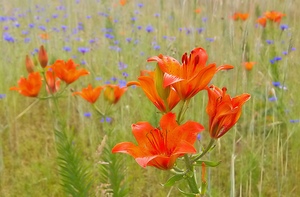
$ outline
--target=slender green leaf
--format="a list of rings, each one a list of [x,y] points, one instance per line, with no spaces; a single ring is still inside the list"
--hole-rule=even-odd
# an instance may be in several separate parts
[[[182,174],[179,174],[175,175],[169,178],[165,184],[162,185],[166,187],[171,187],[172,186],[176,183],[175,182],[179,181],[184,178],[184,175]]]

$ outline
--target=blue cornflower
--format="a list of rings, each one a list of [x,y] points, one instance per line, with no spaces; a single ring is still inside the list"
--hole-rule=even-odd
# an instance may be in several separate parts
[[[103,12],[99,12],[98,15],[105,17],[106,17],[110,16],[108,14]]]
[[[129,44],[132,40],[132,38],[126,38],[126,40]]]
[[[114,39],[114,35],[108,33],[104,35],[106,36],[105,37],[109,39]]]
[[[206,38],[207,41],[212,42],[214,41],[214,38]]]
[[[115,81],[116,83],[117,79],[116,77],[112,77],[111,79],[114,83]]]
[[[121,51],[121,48],[117,46],[109,46],[109,49],[119,52]]]
[[[142,26],[137,26],[137,29],[140,30],[142,29]]]
[[[280,87],[281,85],[281,83],[279,82],[272,82],[273,86],[276,87]]]
[[[161,47],[160,46],[156,44],[156,45],[153,46],[154,50],[160,50]]]
[[[119,80],[119,84],[120,88],[126,87],[127,86],[127,82],[124,80]]]
[[[102,77],[97,77],[94,79],[98,81],[102,80]]]
[[[8,17],[4,16],[0,16],[0,22],[4,22],[8,20]]]
[[[204,30],[204,28],[197,28],[197,31],[200,35]]]
[[[79,22],[77,26],[77,29],[80,30],[84,30],[84,26],[82,22]]]
[[[143,3],[139,3],[136,5],[140,8],[141,8],[145,5]]]
[[[28,38],[24,38],[24,43],[28,43],[32,40],[31,39],[27,37]]]
[[[119,69],[122,70],[127,68],[128,66],[128,65],[122,62],[119,62]]]
[[[149,33],[153,32],[154,28],[150,25],[149,24],[146,28],[146,31]]]
[[[273,60],[272,58],[270,61],[271,64],[274,64],[275,62],[274,58]]]
[[[126,78],[129,76],[127,72],[123,72],[122,75]]]
[[[71,47],[67,46],[64,46],[63,49],[64,50],[67,52],[71,51]]]
[[[35,24],[31,23],[27,26],[29,26],[29,28],[34,28],[35,26]]]
[[[90,39],[89,42],[91,44],[95,43],[96,41],[96,39]]]
[[[282,54],[284,55],[288,55],[288,51],[283,51]]]
[[[78,51],[83,54],[85,54],[85,53],[90,51],[90,49],[86,47],[78,47]]]
[[[290,123],[299,123],[300,121],[299,119],[292,119],[291,118]]]
[[[191,29],[187,28],[185,28],[186,32],[187,35],[191,33],[192,32]]]
[[[55,18],[53,19],[58,18],[58,14],[52,14],[52,18]]]
[[[26,35],[30,32],[27,30],[23,30],[22,33],[24,35]]]
[[[202,22],[207,22],[208,18],[207,17],[203,17],[202,20]]]
[[[272,40],[266,40],[266,43],[270,45],[274,43],[274,41]]]
[[[110,117],[106,117],[105,120],[107,123],[111,123],[112,122],[112,118]]]
[[[283,57],[278,56],[274,57],[275,62],[276,61],[279,61],[283,59],[281,58]]]
[[[67,26],[65,25],[61,25],[61,29],[65,32],[67,30]]]
[[[160,17],[160,14],[159,13],[155,13],[154,16],[156,17]]]
[[[199,134],[201,133],[197,134],[197,140],[199,140],[200,142],[201,138],[201,134]]]
[[[271,102],[277,101],[277,98],[274,96],[267,99]]]
[[[282,24],[281,26],[280,24],[280,29],[283,31],[287,29],[288,29],[288,25],[284,24]]]
[[[46,27],[42,25],[40,25],[39,28],[40,30],[45,31],[46,31]]]
[[[89,116],[90,118],[92,114],[91,113],[91,112],[86,112],[85,111],[84,116],[89,118]]]
[[[10,42],[14,43],[15,41],[14,37],[7,32],[4,32],[3,37],[3,39],[9,42]]]
[[[4,99],[6,96],[6,94],[0,94],[0,99]]]

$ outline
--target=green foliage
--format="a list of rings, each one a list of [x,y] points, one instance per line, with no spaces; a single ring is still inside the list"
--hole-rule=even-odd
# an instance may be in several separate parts
[[[125,177],[124,173],[126,169],[126,165],[124,165],[124,160],[116,154],[112,154],[111,150],[115,144],[114,141],[105,140],[107,136],[105,136],[100,146],[101,148],[100,160],[98,164],[100,175],[99,181],[101,182],[99,189],[103,190],[102,191],[100,196],[107,195],[111,194],[111,196],[116,197],[123,197],[128,195],[128,183],[126,183]],[[98,151],[99,153],[99,149],[98,147]]]
[[[61,177],[61,184],[65,193],[74,197],[84,197],[89,196],[89,190],[91,186],[91,177],[88,168],[84,165],[83,161],[84,161],[83,157],[79,154],[79,150],[75,148],[73,139],[68,137],[65,131],[60,131],[56,130],[55,135],[57,140],[56,142],[56,146],[58,153],[58,159],[59,173]]]

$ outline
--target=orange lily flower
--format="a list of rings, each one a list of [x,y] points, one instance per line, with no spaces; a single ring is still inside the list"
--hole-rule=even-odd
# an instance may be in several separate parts
[[[104,94],[104,98],[112,104],[116,104],[120,99],[123,94],[125,93],[128,88],[126,87],[121,87],[117,85],[116,85],[109,84],[105,86]]]
[[[268,11],[264,13],[265,17],[270,20],[275,22],[280,23],[283,16],[284,16],[286,15],[280,12],[274,11]]]
[[[178,103],[181,100],[175,91],[174,88],[170,88],[167,92],[166,88],[160,87],[163,85],[159,86],[155,86],[160,82],[157,81],[161,80],[158,76],[157,77],[158,73],[153,71],[142,71],[142,76],[139,77],[137,81],[128,82],[127,86],[137,85],[137,86],[141,87],[144,92],[150,101],[162,112],[168,112],[172,110]],[[165,98],[165,102],[162,97],[163,95]],[[164,93],[159,94],[159,91]]]
[[[52,93],[53,94],[57,92],[59,90],[60,84],[61,81],[60,81],[52,70],[48,70],[45,75],[47,83],[46,86],[46,90],[47,88],[48,93]]]
[[[87,88],[83,88],[81,92],[74,92],[73,95],[79,95],[87,101],[93,104],[94,103],[95,103],[100,95],[101,91],[102,91],[103,87],[100,86],[93,88],[91,84],[89,84]]]
[[[30,72],[27,79],[23,77],[22,76],[18,82],[18,87],[11,87],[10,90],[14,90],[25,96],[32,97],[37,97],[39,93],[42,86],[42,78],[39,72]]]
[[[257,63],[255,62],[244,62],[243,64],[246,70],[250,71],[251,69],[252,71],[253,66]]]
[[[68,84],[70,84],[77,80],[80,77],[89,74],[89,72],[85,69],[83,69],[77,70],[78,65],[74,63],[75,62],[71,59],[66,62],[63,60],[56,60],[54,64],[49,67],[52,68],[57,77]]]
[[[266,25],[267,19],[265,17],[261,17],[259,18],[258,18],[256,22],[260,24],[262,27],[266,27]]]
[[[215,64],[210,64],[206,66],[206,62],[208,58],[206,51],[202,48],[196,48],[191,51],[189,58],[186,52],[182,57],[182,65],[175,59],[171,57],[162,55],[151,57],[147,61],[157,61],[158,65],[164,74],[165,75],[169,75],[170,77],[164,79],[172,79],[172,75],[175,80],[165,80],[163,84],[164,87],[171,85],[173,86],[179,96],[183,100],[187,100],[191,98],[206,87],[209,83],[217,71],[227,69],[232,69],[234,66],[228,65],[221,66],[217,68]]]
[[[242,21],[248,20],[246,19],[250,16],[249,15],[248,13],[241,13],[237,12],[232,15],[232,19],[237,21],[238,20],[244,20]]]
[[[195,143],[198,133],[204,130],[203,126],[197,122],[189,121],[182,125],[178,125],[176,121],[176,117],[174,113],[170,112],[164,115],[163,115],[160,121],[160,128],[155,128],[147,122],[139,122],[132,125],[132,131],[135,138],[138,144],[138,146],[130,142],[123,142],[116,145],[112,150],[113,153],[125,153],[130,155],[135,158],[136,162],[142,167],[151,166],[164,170],[168,170],[172,168],[177,158],[182,156],[188,153],[196,153],[196,150],[193,145]]]
[[[207,90],[209,99],[206,111],[209,116],[209,128],[210,136],[215,139],[219,138],[225,134],[230,129],[235,125],[241,115],[242,109],[243,104],[250,99],[250,95],[245,93],[236,97],[232,98],[226,93],[227,89],[226,88],[220,89],[214,86],[210,86]]]

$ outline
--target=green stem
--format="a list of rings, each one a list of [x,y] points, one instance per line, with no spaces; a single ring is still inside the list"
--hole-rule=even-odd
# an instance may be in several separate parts
[[[198,160],[204,156],[211,148],[214,144],[215,140],[216,139],[211,138],[211,139],[208,146],[206,148],[201,154],[192,160],[192,163]]]
[[[199,194],[199,190],[197,185],[196,178],[194,170],[194,168],[191,164],[189,157],[186,153],[184,156],[184,157],[187,169],[186,176],[187,176],[186,179],[188,183],[190,189],[192,193],[197,194]]]
[[[188,107],[190,100],[191,99],[187,100],[184,100],[184,101],[179,112],[179,114],[177,118],[177,122],[180,124],[183,120],[184,115],[188,108]]]

